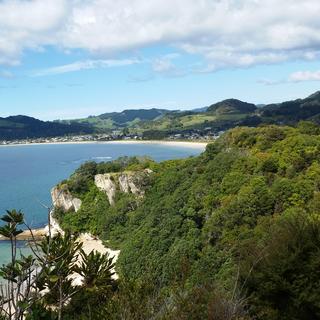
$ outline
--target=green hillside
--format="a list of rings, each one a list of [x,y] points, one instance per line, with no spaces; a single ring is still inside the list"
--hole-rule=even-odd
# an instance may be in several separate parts
[[[0,139],[4,140],[23,139],[30,138],[51,137],[68,135],[81,134],[92,133],[93,129],[91,126],[83,125],[79,123],[65,124],[54,122],[49,122],[42,121],[31,117],[21,116],[12,116],[5,118],[0,118]]]
[[[84,202],[78,212],[56,213],[64,227],[73,231],[92,231],[108,241],[107,245],[122,249],[117,265],[122,285],[112,302],[112,316],[108,313],[110,309],[106,305],[106,312],[109,319],[120,319],[116,313],[126,309],[128,319],[282,319],[287,320],[320,318],[320,251],[320,131],[318,126],[308,122],[301,122],[297,128],[282,126],[264,126],[257,128],[240,127],[230,130],[213,143],[200,156],[183,160],[175,160],[158,163],[145,159],[123,159],[113,163],[98,164],[88,163],[75,172],[64,184]],[[123,193],[117,195],[115,205],[110,205],[105,194],[99,191],[94,184],[94,175],[98,173],[130,171],[138,172],[148,167],[154,172],[143,183],[146,193],[143,198]]]
[[[313,120],[318,123],[320,123],[320,92],[316,92],[308,97],[307,98],[284,102],[279,104],[274,104],[268,105],[262,108],[260,113],[262,118],[266,121],[273,122],[280,122],[288,124],[296,122],[300,120]]]
[[[117,129],[127,128],[134,127],[138,124],[144,121],[152,121],[157,119],[169,112],[168,110],[152,108],[153,109],[148,109],[126,110],[119,112],[105,113],[98,116],[91,116],[87,118],[71,120],[61,121],[63,123],[67,123],[69,124],[74,123],[78,123],[84,125],[92,126],[99,132],[106,132]]]
[[[264,105],[259,107],[253,104],[234,99],[228,99],[211,105],[211,106],[189,111],[173,111],[153,108],[149,109],[126,110],[119,112],[106,113],[98,116],[91,116],[87,118],[70,120],[63,120],[52,122],[45,122],[24,116],[0,118],[0,139],[18,139],[40,137],[49,137],[69,134],[92,133],[110,133],[116,130],[125,130],[133,135],[140,134],[145,139],[163,139],[175,134],[186,134],[190,136],[195,132],[200,133],[200,136],[205,136],[208,132],[212,135],[238,126],[245,126],[256,127],[262,124],[268,124],[293,125],[302,120],[307,120],[320,124],[320,93],[317,92],[306,98],[275,104]]]
[[[207,108],[205,112],[172,112],[167,114],[155,121],[149,121],[142,123],[138,123],[137,127],[142,131],[145,138],[157,138],[175,133],[186,133],[198,130],[199,131],[210,130],[211,133],[215,133],[229,129],[237,126],[246,125],[251,125],[255,126],[261,123],[261,119],[256,111],[257,107],[253,104],[234,99],[230,99],[214,104]]]
[[[278,104],[265,105],[258,108],[253,104],[234,99],[230,99],[219,102],[208,107],[206,112],[197,113],[189,112],[180,112],[170,113],[164,116],[157,121],[149,121],[138,125],[144,132],[146,137],[169,135],[173,133],[183,132],[187,132],[191,130],[203,130],[208,127],[213,132],[224,131],[237,126],[250,126],[255,127],[261,124],[295,124],[302,120],[308,120],[316,123],[320,123],[320,93],[318,92],[309,97],[293,101],[289,101]]]
[[[243,102],[239,100],[233,99],[229,99],[222,101],[212,105],[207,109],[207,112],[211,112],[216,114],[220,114],[241,113],[239,114],[248,113],[253,113],[255,112],[257,108],[254,104]]]

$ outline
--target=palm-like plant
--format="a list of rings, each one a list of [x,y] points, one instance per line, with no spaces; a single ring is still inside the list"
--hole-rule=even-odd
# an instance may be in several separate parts
[[[74,268],[76,272],[83,277],[83,286],[87,288],[104,287],[113,287],[115,283],[113,277],[115,273],[114,268],[113,258],[109,258],[109,254],[102,254],[96,251],[92,251],[87,255],[82,249],[80,253],[81,257],[81,263]]]
[[[6,224],[0,228],[0,234],[7,238],[11,241],[12,255],[10,263],[0,267],[0,276],[7,281],[6,290],[0,289],[0,320],[2,315],[7,319],[21,320],[25,319],[37,319],[37,314],[41,313],[55,317],[59,320],[66,317],[77,315],[74,319],[98,318],[103,318],[104,311],[100,305],[108,300],[116,287],[116,282],[113,278],[114,272],[113,259],[97,252],[85,253],[82,248],[82,243],[78,241],[76,236],[67,233],[54,236],[46,236],[40,243],[32,239],[34,256],[25,256],[21,254],[17,258],[17,237],[22,231],[19,226],[25,225],[23,213],[19,211],[13,210],[8,212],[1,218]],[[72,279],[76,272],[84,278],[81,286],[73,286]]]
[[[47,290],[43,297],[45,304],[53,306],[54,308],[58,310],[58,318],[61,319],[63,307],[67,304],[72,296],[78,291],[72,284],[72,274],[74,274],[79,251],[81,250],[82,244],[73,237],[69,232],[64,235],[59,234],[52,238],[47,235],[39,245],[42,257],[40,264],[41,271],[37,280],[37,287],[41,290]]]
[[[109,258],[108,254],[101,254],[98,252],[93,251],[87,255],[82,249],[81,252],[81,262],[75,267],[75,271],[82,276],[83,280],[82,285],[78,288],[79,290],[74,296],[68,307],[68,314],[73,315],[72,319],[102,319],[106,318],[105,309],[107,305],[117,287],[117,281],[113,278],[114,274],[114,267],[113,258]],[[78,317],[73,316],[78,312]]]
[[[35,270],[35,259],[31,256],[25,256],[23,255],[17,260],[17,236],[23,232],[19,227],[24,224],[24,217],[21,211],[12,210],[6,212],[6,214],[0,219],[6,223],[6,224],[0,227],[0,234],[10,240],[11,244],[11,262],[0,267],[0,276],[6,280],[6,286],[1,288],[0,301],[1,299],[0,313],[4,313],[11,319],[22,319],[25,311],[30,307],[32,299],[33,293],[32,289],[34,285],[32,279],[32,275]]]

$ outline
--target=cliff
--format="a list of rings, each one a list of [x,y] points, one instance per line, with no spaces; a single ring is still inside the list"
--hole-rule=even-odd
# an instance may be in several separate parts
[[[147,179],[152,171],[150,169],[146,169],[140,172],[134,172],[130,171],[118,173],[113,173],[99,174],[95,176],[95,184],[98,188],[100,190],[106,193],[110,204],[114,205],[116,193],[119,192],[127,193],[131,193],[139,197],[143,196],[145,192],[146,179]]]
[[[66,212],[71,210],[76,212],[80,209],[82,202],[80,199],[74,197],[67,188],[66,186],[55,186],[51,191],[52,202],[55,208],[59,208]]]
[[[148,179],[153,170],[148,169],[141,171],[128,171],[117,173],[98,174],[94,176],[94,182],[98,189],[107,195],[110,205],[114,205],[117,192],[131,193],[138,197],[142,197],[148,184]],[[51,191],[52,202],[55,208],[61,208],[64,212],[73,211],[77,212],[80,208],[82,204],[81,200],[73,196],[69,190],[67,185],[59,185],[54,187]]]

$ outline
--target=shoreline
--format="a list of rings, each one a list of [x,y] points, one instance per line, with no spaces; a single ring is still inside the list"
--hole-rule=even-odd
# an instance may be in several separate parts
[[[41,143],[41,142],[30,143],[8,144],[1,144],[0,147],[11,147],[28,146],[51,145],[66,145],[71,144],[69,145],[84,144],[157,144],[177,146],[188,146],[188,147],[192,146],[196,148],[206,148],[207,144],[213,142],[211,141],[206,142],[202,141],[187,141],[157,140],[112,140],[110,141],[80,141],[58,142],[45,142]]]
[[[39,241],[48,234],[47,233],[46,227],[43,228],[31,229],[31,233],[30,230],[24,230],[22,233],[17,236],[17,241],[33,241],[31,240]],[[10,239],[0,235],[0,242],[5,241],[10,241]]]
[[[83,247],[82,248],[85,253],[90,254],[93,250],[101,254],[106,254],[112,259],[114,264],[117,260],[120,254],[120,250],[114,250],[108,247],[106,247],[101,239],[88,233],[82,233],[78,236],[77,240],[82,243]],[[41,241],[44,237],[51,234],[51,238],[58,234],[64,235],[64,231],[56,220],[50,212],[50,233],[49,232],[49,224],[42,228],[26,230],[17,236],[17,241]],[[75,273],[71,277],[72,279],[72,283],[74,286],[81,285],[83,278],[80,274]],[[10,241],[9,239],[4,237],[0,235],[0,243],[4,241]],[[113,279],[118,279],[118,276],[114,268]],[[81,263],[81,256],[79,255],[79,259],[77,263]]]

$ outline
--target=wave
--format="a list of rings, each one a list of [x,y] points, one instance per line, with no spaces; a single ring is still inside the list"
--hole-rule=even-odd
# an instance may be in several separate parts
[[[109,160],[113,158],[110,156],[100,156],[98,157],[93,157],[90,159],[95,160]]]

